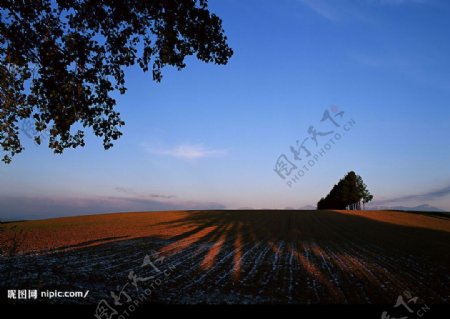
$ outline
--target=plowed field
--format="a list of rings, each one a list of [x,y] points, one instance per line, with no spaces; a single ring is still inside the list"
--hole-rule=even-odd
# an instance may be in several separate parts
[[[151,288],[152,293],[145,297],[145,302],[168,303],[314,303],[373,303],[394,304],[398,296],[407,291],[429,304],[450,302],[450,218],[392,211],[269,211],[188,211],[108,214],[0,224],[0,244],[2,249],[0,283],[3,302],[25,302],[6,299],[6,289],[71,290],[90,291],[86,299],[39,299],[26,302],[55,303],[98,303],[102,298],[112,304],[111,292],[116,292],[125,287],[132,299],[143,292],[157,278],[159,283]],[[143,262],[146,255],[155,260],[152,268]],[[130,272],[140,277],[133,287]]]

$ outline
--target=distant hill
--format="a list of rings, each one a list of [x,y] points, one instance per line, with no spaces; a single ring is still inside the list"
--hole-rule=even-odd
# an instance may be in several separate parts
[[[439,208],[427,204],[424,204],[413,207],[401,206],[368,206],[367,209],[374,210],[395,210],[412,211],[433,212],[445,212],[445,211]]]
[[[301,210],[316,210],[316,206],[308,205],[306,205],[299,208]]]

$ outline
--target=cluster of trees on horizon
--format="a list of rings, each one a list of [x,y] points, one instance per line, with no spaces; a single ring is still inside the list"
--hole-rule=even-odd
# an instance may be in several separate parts
[[[340,209],[357,210],[364,209],[365,204],[369,202],[373,199],[373,195],[371,195],[361,177],[351,170],[349,173],[336,184],[325,198],[321,198],[317,204],[317,209]]]

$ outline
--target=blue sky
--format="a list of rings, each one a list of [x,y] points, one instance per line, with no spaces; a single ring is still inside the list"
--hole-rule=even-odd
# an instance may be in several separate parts
[[[126,124],[123,130],[124,135],[110,151],[104,151],[100,140],[89,134],[86,147],[55,155],[46,147],[38,147],[23,134],[26,151],[15,157],[11,165],[0,165],[0,219],[41,218],[89,213],[175,209],[242,208],[296,208],[315,204],[347,172],[352,170],[361,175],[375,198],[374,205],[411,206],[427,204],[450,211],[450,150],[447,139],[450,135],[450,42],[447,37],[450,26],[450,2],[443,0],[363,0],[359,1],[291,0],[270,1],[252,0],[209,1],[211,10],[221,17],[229,42],[235,53],[227,66],[208,65],[190,57],[183,72],[166,67],[162,83],[152,83],[151,75],[136,68],[127,69],[126,76],[128,90],[124,96],[117,95],[118,107]],[[350,119],[357,123],[300,178],[290,186],[274,170],[278,158],[282,153],[299,168],[307,162],[294,161],[290,147],[309,136],[308,145],[314,153],[326,144],[328,137],[318,136],[319,147],[315,148],[307,129],[312,125],[320,132],[341,130]],[[341,128],[320,121],[324,112],[333,108],[344,112],[344,117],[337,117]]]

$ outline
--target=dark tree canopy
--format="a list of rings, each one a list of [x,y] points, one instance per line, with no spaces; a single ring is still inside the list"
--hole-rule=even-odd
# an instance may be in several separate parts
[[[367,189],[367,187],[360,176],[355,173],[356,172],[351,171],[335,185],[330,192],[325,198],[321,198],[317,204],[317,209],[361,209],[361,203],[365,204],[371,201],[373,197]]]
[[[3,0],[0,4],[0,148],[5,154],[2,160],[9,164],[11,157],[23,150],[19,135],[19,121],[32,120],[34,140],[40,145],[42,132],[48,132],[50,148],[56,153],[62,153],[64,149],[84,146],[84,128],[91,128],[96,136],[102,137],[105,150],[110,148],[115,140],[121,136],[119,129],[124,124],[114,107],[116,102],[110,95],[115,90],[125,94],[124,68],[137,63],[143,71],[152,70],[153,79],[159,82],[162,77],[161,69],[168,64],[182,70],[185,66],[185,56],[195,55],[200,61],[226,64],[233,53],[227,42],[220,18],[209,11],[206,0],[28,0],[23,1]]]

